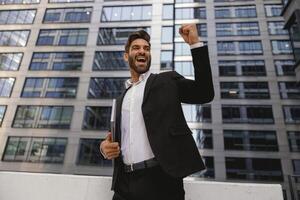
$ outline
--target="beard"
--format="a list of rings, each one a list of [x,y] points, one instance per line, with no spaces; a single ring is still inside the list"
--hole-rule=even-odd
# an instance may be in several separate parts
[[[142,74],[148,71],[149,71],[149,70],[151,63],[151,56],[149,55],[150,56],[146,58],[146,62],[142,64],[136,64],[136,60],[134,56],[129,56],[128,60],[129,66],[133,71],[139,74]]]

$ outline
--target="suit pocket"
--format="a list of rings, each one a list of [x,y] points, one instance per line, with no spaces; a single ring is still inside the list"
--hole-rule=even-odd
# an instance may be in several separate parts
[[[174,126],[176,127],[171,127],[169,130],[169,134],[173,136],[187,135],[192,133],[190,129],[186,126]]]

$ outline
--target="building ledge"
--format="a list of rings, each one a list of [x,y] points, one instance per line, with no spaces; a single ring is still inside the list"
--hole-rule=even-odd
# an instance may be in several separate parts
[[[50,174],[33,173],[11,172],[0,172],[0,200],[22,200],[26,199],[35,200],[97,200],[111,200],[113,193],[110,189],[111,183],[111,177],[93,176]],[[188,200],[214,200],[218,199],[227,200],[283,200],[282,189],[279,184],[259,184],[237,183],[206,181],[198,181],[191,178],[184,179],[184,185],[186,193],[185,198]]]

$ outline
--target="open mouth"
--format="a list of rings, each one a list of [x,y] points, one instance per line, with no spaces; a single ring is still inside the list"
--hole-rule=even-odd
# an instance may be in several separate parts
[[[143,56],[138,56],[137,58],[136,56],[136,61],[141,63],[145,63],[146,62],[146,58]]]

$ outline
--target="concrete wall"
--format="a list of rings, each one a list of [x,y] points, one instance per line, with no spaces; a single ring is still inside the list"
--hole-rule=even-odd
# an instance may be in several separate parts
[[[111,178],[109,177],[90,176],[70,175],[45,174],[33,173],[4,172],[0,172],[0,200],[22,200],[26,199],[35,200],[110,200],[113,194],[110,190]],[[277,184],[255,184],[233,183],[213,182],[197,181],[190,179],[186,179],[184,183],[186,194],[186,200],[216,200],[220,199],[225,200],[283,200],[281,186]]]

